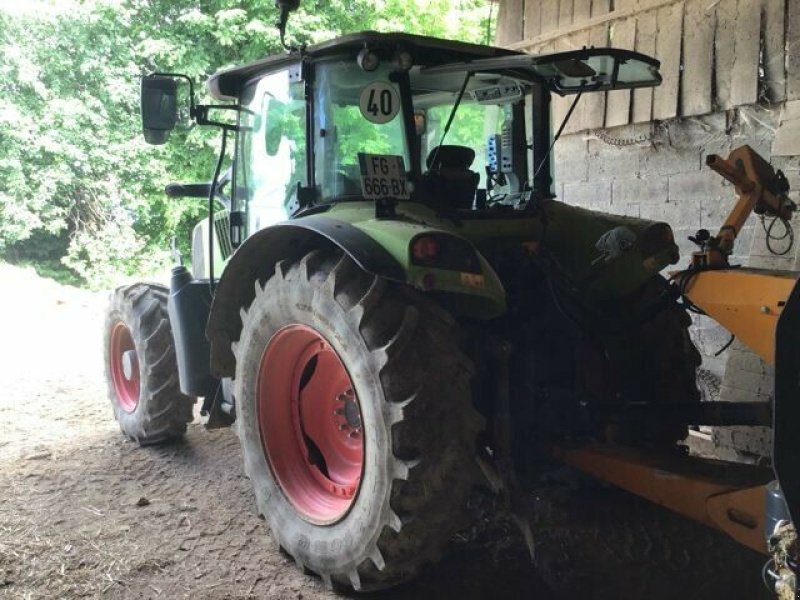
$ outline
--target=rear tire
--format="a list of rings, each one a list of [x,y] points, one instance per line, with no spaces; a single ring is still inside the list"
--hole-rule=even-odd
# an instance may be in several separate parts
[[[195,399],[180,393],[177,365],[167,307],[168,289],[154,284],[136,284],[116,289],[110,300],[105,323],[105,363],[109,397],[117,420],[123,433],[143,445],[159,443],[181,437],[192,420]]]
[[[237,359],[236,376],[237,425],[247,474],[253,482],[259,512],[268,520],[274,540],[303,568],[319,574],[328,586],[340,583],[361,591],[385,588],[413,578],[424,563],[438,560],[466,510],[466,499],[476,475],[475,440],[483,422],[470,401],[471,365],[455,341],[455,323],[445,311],[408,287],[394,284],[363,272],[346,255],[316,251],[294,264],[278,263],[274,275],[263,285],[256,281],[256,295],[250,307],[242,312],[242,338],[232,346]],[[337,460],[321,435],[305,430],[310,410],[305,388],[326,389],[323,381],[315,382],[318,359],[311,369],[303,361],[288,369],[274,367],[272,348],[298,332],[327,352],[332,350],[344,367],[359,409],[359,430],[363,437],[362,473],[335,511],[317,514],[304,499],[310,494],[326,494],[310,483],[300,495],[288,479],[301,471],[287,471],[281,457],[272,461],[270,451],[277,435],[263,415],[278,415],[273,403],[288,402],[290,394],[303,411],[299,426],[309,459],[320,450],[327,460],[307,467],[315,477],[332,476],[324,466]],[[273,383],[293,370],[304,374],[294,388],[272,388]],[[327,397],[322,393],[313,406],[326,406]],[[281,396],[274,389],[290,390]],[[292,468],[303,469],[300,460]]]

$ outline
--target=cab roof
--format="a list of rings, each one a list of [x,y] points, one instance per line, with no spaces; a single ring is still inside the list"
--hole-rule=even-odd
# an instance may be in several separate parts
[[[381,33],[373,31],[366,31],[347,35],[325,42],[307,47],[302,50],[267,57],[243,65],[220,70],[209,78],[207,85],[212,96],[219,100],[229,100],[237,98],[244,84],[255,76],[269,72],[304,59],[315,59],[342,54],[354,53],[366,46],[376,50],[395,50],[399,48],[412,54],[415,65],[428,66],[452,62],[467,62],[472,60],[524,54],[522,52],[491,46],[460,42],[404,33]]]

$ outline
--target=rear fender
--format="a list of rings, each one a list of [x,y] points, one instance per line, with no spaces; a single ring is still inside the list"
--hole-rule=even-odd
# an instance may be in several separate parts
[[[232,256],[221,277],[216,288],[206,329],[206,335],[211,345],[210,367],[213,374],[218,377],[233,377],[235,370],[235,359],[231,350],[231,343],[239,339],[241,329],[240,308],[249,306],[255,295],[255,280],[263,281],[273,274],[276,263],[288,257],[299,257],[317,248],[339,247],[365,271],[390,280],[405,282],[405,272],[401,264],[379,244],[362,231],[345,222],[322,216],[310,216],[304,218],[285,222],[260,230],[248,238]]]
[[[477,251],[482,273],[474,274],[412,265],[409,258],[409,243],[420,231],[420,227],[411,227],[401,221],[387,221],[369,224],[363,222],[356,225],[327,216],[315,215],[285,222],[261,230],[249,237],[230,259],[216,288],[206,329],[206,335],[211,345],[210,368],[215,377],[233,377],[235,369],[235,359],[231,350],[231,343],[239,339],[241,330],[240,308],[249,306],[255,295],[255,281],[264,281],[273,274],[277,262],[289,258],[298,258],[315,249],[338,247],[366,272],[385,279],[411,285],[429,293],[457,316],[484,319],[498,318],[505,310],[505,291],[493,270]],[[433,289],[426,287],[425,282],[436,281]],[[422,228],[427,231],[451,235],[447,232]]]

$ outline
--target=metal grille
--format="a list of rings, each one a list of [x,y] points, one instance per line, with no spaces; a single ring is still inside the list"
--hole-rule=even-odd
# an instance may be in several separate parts
[[[230,220],[228,211],[216,213],[214,220],[215,230],[220,254],[223,260],[228,258],[233,252],[230,236]]]

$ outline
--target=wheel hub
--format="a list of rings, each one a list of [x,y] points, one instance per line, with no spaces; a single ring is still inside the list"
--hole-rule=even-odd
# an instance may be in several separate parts
[[[358,491],[363,467],[364,444],[360,406],[352,381],[336,350],[313,328],[303,325],[290,325],[279,330],[269,341],[261,359],[257,384],[257,415],[262,444],[268,463],[282,491],[298,513],[305,519],[316,524],[331,524],[342,518],[352,506]]]
[[[118,405],[123,411],[131,413],[135,410],[139,402],[140,384],[139,364],[132,335],[127,326],[121,321],[117,321],[112,327],[109,345],[109,360],[111,375],[111,379]]]
[[[122,353],[122,366],[124,378],[128,381],[132,380],[134,376],[134,370],[139,368],[135,350],[128,350]]]

